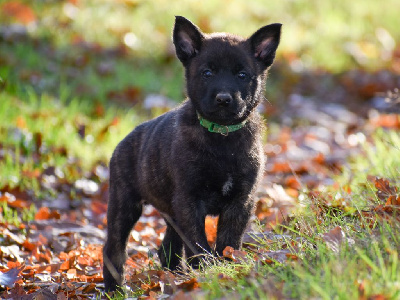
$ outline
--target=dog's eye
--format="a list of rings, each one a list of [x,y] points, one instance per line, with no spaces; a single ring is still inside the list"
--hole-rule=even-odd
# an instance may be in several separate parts
[[[205,78],[210,78],[213,74],[211,70],[207,69],[208,70],[205,70],[202,72],[202,76]]]
[[[238,78],[243,80],[246,79],[247,79],[248,75],[246,72],[240,71],[242,72],[240,72],[237,74]]]

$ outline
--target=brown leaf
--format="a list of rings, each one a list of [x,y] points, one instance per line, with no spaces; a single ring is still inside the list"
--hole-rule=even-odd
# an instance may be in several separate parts
[[[48,288],[43,288],[45,289],[40,289],[40,290],[31,294],[32,295],[32,299],[37,300],[56,300],[58,299],[57,295]]]
[[[377,196],[380,200],[385,201],[389,196],[398,194],[397,193],[397,188],[391,186],[388,179],[380,178],[376,177],[374,182],[375,186],[377,189]]]
[[[175,277],[171,272],[165,271],[161,273],[160,278],[161,291],[163,294],[167,294],[170,295],[174,294],[177,289],[177,287],[175,283]]]
[[[231,258],[233,254],[234,248],[230,246],[227,246],[223,251],[223,256],[229,258]]]
[[[176,286],[179,288],[185,291],[186,292],[191,291],[200,287],[200,284],[198,282],[196,278],[193,278],[189,280],[181,283],[178,285]]]
[[[258,253],[255,258],[257,260],[264,264],[272,264],[276,261],[282,263],[288,260],[288,259],[292,259],[295,260],[294,257],[298,257],[296,255],[291,253],[288,249],[281,249],[283,250],[271,251],[266,251],[263,253]]]
[[[151,291],[161,291],[161,289],[160,282],[151,282],[149,283],[142,283],[141,285],[141,289],[147,294]]]
[[[359,296],[358,300],[366,300],[365,291],[365,280],[361,280],[363,281],[359,281],[358,288],[358,292]]]
[[[392,195],[388,197],[386,202],[385,205],[388,206],[392,205],[393,206],[400,206],[400,196],[396,197],[395,195]]]
[[[235,262],[239,262],[246,261],[247,259],[247,253],[246,251],[236,250],[229,246],[227,246],[223,251],[223,256],[226,258],[232,259]]]
[[[233,279],[233,278],[223,273],[219,273],[218,276],[217,274],[218,280],[228,281],[232,281]]]
[[[7,202],[7,205],[13,208],[27,208],[30,206],[31,202],[23,199],[16,198],[14,195],[7,192],[6,192],[3,194],[0,193],[0,202]]]
[[[328,233],[323,234],[323,239],[327,245],[331,250],[335,252],[339,252],[340,248],[341,245],[345,237],[345,235],[342,230],[340,226],[338,226],[336,227],[328,232]]]
[[[21,285],[17,283],[16,282],[14,288],[12,288],[10,292],[6,295],[3,294],[2,297],[4,297],[6,299],[22,299],[22,296],[26,295],[27,293]]]
[[[22,278],[19,275],[24,268],[24,265],[20,265],[22,266],[11,269],[6,272],[0,272],[0,285],[9,287],[10,288],[14,286],[15,282]]]
[[[105,214],[107,211],[107,203],[104,203],[98,200],[92,200],[91,205],[92,212],[97,215]]]
[[[139,97],[141,93],[141,92],[140,88],[134,87],[127,87],[123,90],[111,91],[107,93],[107,98],[120,103],[126,103],[135,104],[139,101]]]

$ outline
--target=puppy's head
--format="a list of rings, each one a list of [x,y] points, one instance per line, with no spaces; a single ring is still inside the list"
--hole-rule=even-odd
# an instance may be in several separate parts
[[[272,24],[262,27],[248,39],[225,33],[203,34],[198,27],[185,18],[177,16],[173,33],[173,39],[177,56],[184,65],[187,83],[187,94],[199,114],[210,121],[223,125],[229,125],[239,123],[247,118],[261,100],[263,93],[267,70],[273,62],[280,39],[281,24]]]

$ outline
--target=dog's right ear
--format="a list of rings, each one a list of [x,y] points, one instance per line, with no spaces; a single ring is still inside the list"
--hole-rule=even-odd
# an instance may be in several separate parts
[[[202,42],[204,36],[198,27],[191,22],[185,18],[181,16],[176,16],[174,29],[173,30],[173,42],[175,46],[177,56],[182,63],[186,65],[188,61],[192,58],[197,55],[200,50]]]

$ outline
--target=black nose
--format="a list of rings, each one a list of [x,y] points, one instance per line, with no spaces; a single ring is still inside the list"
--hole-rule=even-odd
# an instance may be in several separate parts
[[[216,101],[218,105],[223,106],[228,106],[232,101],[232,96],[228,93],[218,93],[216,96]]]

